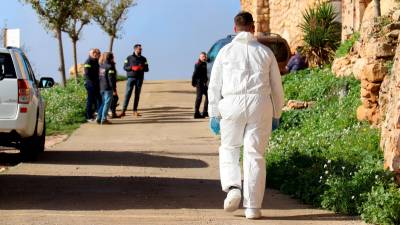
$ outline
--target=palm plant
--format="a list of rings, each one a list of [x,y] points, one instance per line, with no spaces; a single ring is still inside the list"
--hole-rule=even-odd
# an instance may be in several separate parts
[[[325,2],[317,4],[314,8],[307,9],[303,14],[303,21],[299,26],[304,34],[303,38],[304,44],[302,53],[307,57],[310,66],[314,67],[323,65],[331,62],[334,58],[336,50],[340,43],[341,24],[335,21],[338,14],[336,13],[334,8],[331,3]]]

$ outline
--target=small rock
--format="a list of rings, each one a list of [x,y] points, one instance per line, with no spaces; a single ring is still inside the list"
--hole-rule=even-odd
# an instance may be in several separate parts
[[[302,109],[310,107],[314,105],[314,102],[309,102],[294,100],[289,100],[287,104],[287,108],[292,109]]]

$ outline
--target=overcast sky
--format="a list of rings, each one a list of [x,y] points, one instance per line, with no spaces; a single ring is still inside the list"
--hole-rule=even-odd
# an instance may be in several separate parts
[[[127,56],[132,53],[134,43],[141,43],[143,47],[143,55],[149,60],[150,72],[146,74],[146,79],[152,80],[165,79],[189,79],[193,71],[193,67],[201,51],[207,51],[215,41],[233,32],[233,18],[240,10],[240,0],[138,0],[136,6],[130,9],[127,20],[124,24],[122,39],[115,40],[114,49],[119,73],[125,74],[122,68],[122,63]],[[23,5],[17,0],[2,1],[2,12],[0,16],[0,26],[3,27],[6,23],[8,28],[21,28],[21,42],[27,50],[28,57],[33,65],[38,76],[51,76],[59,80],[60,76],[57,70],[59,64],[57,43],[53,35],[44,30],[38,18],[30,5]],[[98,25],[94,23],[85,28],[78,44],[78,62],[82,63],[86,58],[90,48],[97,47],[104,51],[108,49],[109,37],[99,29]],[[67,72],[72,65],[72,49],[69,38],[65,33],[63,37],[64,44]]]

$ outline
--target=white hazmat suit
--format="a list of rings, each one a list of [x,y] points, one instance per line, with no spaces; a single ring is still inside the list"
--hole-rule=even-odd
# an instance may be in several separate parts
[[[221,117],[221,145],[219,149],[220,171],[221,182],[223,191],[228,192],[230,187],[237,187],[242,189],[240,161],[240,147],[244,145],[243,160],[243,169],[244,173],[243,180],[243,204],[245,208],[261,208],[265,189],[266,171],[264,154],[271,131],[272,118],[280,118],[284,102],[283,90],[279,68],[273,52],[267,47],[258,42],[251,32],[240,32],[231,42],[222,48],[217,56],[212,69],[208,92],[209,102],[209,117]]]

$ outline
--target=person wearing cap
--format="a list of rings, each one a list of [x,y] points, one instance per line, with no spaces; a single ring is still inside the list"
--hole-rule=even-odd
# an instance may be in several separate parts
[[[140,97],[141,90],[144,78],[144,73],[149,71],[149,68],[147,60],[142,54],[142,47],[139,43],[134,46],[134,52],[132,55],[128,56],[124,63],[124,69],[127,73],[127,82],[124,102],[122,111],[121,116],[125,116],[126,111],[134,88],[135,94],[133,106],[133,116],[138,117],[142,115],[138,113],[138,108]]]
[[[245,215],[247,219],[257,219],[261,217],[261,209],[265,188],[266,177],[265,152],[271,132],[273,121],[279,121],[284,103],[284,96],[280,73],[277,61],[272,51],[267,47],[258,42],[254,35],[255,28],[252,15],[247,12],[240,12],[234,19],[235,25],[234,29],[237,34],[232,41],[221,49],[216,58],[212,69],[208,91],[209,103],[210,129],[215,133],[221,135],[221,144],[219,150],[219,164],[222,189],[227,195],[224,201],[224,210],[230,212],[237,210],[240,204],[243,190],[243,205],[245,209]],[[240,165],[241,147],[243,145],[243,185]]]

